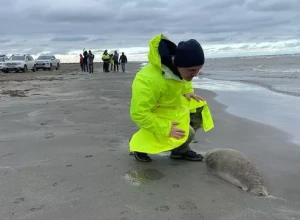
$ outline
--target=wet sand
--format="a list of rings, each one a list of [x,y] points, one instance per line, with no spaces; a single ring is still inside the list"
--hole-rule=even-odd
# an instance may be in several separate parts
[[[300,195],[299,191],[300,181],[299,164],[300,147],[288,141],[289,135],[273,127],[228,114],[225,106],[215,100],[216,94],[207,90],[198,90],[200,94],[208,100],[215,122],[215,127],[213,131],[206,133],[199,131],[196,136],[197,143],[192,144],[193,149],[202,152],[218,147],[230,147],[241,151],[255,161],[265,181],[275,198],[264,198],[251,195],[209,173],[204,162],[198,163],[169,160],[168,153],[153,156],[154,162],[145,164],[136,162],[134,158],[128,154],[128,138],[138,129],[129,118],[129,107],[131,83],[135,73],[140,68],[138,64],[128,65],[128,73],[103,73],[98,63],[93,74],[81,73],[77,65],[64,64],[59,71],[43,71],[5,75],[0,76],[0,117],[1,121],[0,126],[0,213],[1,219],[51,220],[56,219],[80,220],[109,219],[115,220],[166,219],[178,220],[207,219],[212,220],[269,219],[275,220],[300,219]]]

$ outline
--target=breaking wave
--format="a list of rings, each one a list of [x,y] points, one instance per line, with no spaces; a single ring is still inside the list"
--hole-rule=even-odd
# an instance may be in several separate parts
[[[149,63],[141,63],[140,66],[143,67],[147,65]]]
[[[273,73],[277,72],[278,74],[278,72],[285,73],[300,73],[300,69],[296,69],[290,68],[290,69],[270,68],[261,68],[265,65],[261,64],[263,65],[260,65],[253,69],[253,71],[262,72],[269,72]]]

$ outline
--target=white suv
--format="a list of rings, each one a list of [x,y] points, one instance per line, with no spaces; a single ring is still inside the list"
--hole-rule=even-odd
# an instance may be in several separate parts
[[[52,70],[54,67],[57,71],[59,68],[60,64],[60,60],[58,59],[53,55],[40,55],[35,61],[37,70],[40,69],[46,70],[47,69]]]
[[[31,69],[34,73],[36,71],[36,67],[35,62],[33,58],[30,54],[14,54],[4,63],[3,72],[9,73],[7,72],[13,71],[20,72],[18,71],[26,72]]]
[[[8,59],[6,55],[0,55],[0,71],[2,71],[5,64],[5,61]]]

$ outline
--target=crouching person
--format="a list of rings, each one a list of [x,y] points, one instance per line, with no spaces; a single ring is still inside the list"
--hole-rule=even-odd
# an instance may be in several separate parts
[[[195,40],[182,41],[177,46],[163,35],[159,34],[150,40],[150,50],[148,56],[149,64],[139,71],[136,75],[132,85],[132,95],[130,107],[130,114],[131,118],[141,129],[133,135],[129,142],[130,150],[138,161],[145,162],[149,162],[152,160],[148,154],[156,154],[167,151],[171,151],[170,159],[181,159],[193,161],[203,161],[203,156],[197,153],[190,148],[189,144],[194,138],[195,132],[202,127],[206,132],[214,127],[213,121],[207,103],[199,96],[195,94],[192,86],[191,81],[198,73],[205,62],[204,53],[200,44]]]

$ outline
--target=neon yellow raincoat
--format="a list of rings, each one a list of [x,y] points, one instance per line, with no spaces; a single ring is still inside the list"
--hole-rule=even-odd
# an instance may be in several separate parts
[[[182,80],[177,76],[167,67],[161,63],[161,58],[158,49],[158,45],[162,39],[169,41],[164,35],[160,34],[150,40],[150,50],[148,55],[149,63],[137,73],[132,85],[132,96],[130,108],[130,114],[131,118],[141,129],[132,136],[129,144],[131,152],[137,151],[151,154],[155,154],[166,151],[169,151],[178,147],[183,144],[187,140],[189,132],[190,112],[196,112],[196,108],[203,107],[202,114],[203,121],[201,126],[205,132],[213,128],[214,124],[208,105],[205,101],[187,100],[183,95],[189,93],[195,93],[192,87],[192,83]],[[179,122],[178,128],[183,129],[186,135],[181,139],[175,139],[170,136],[172,122]]]

